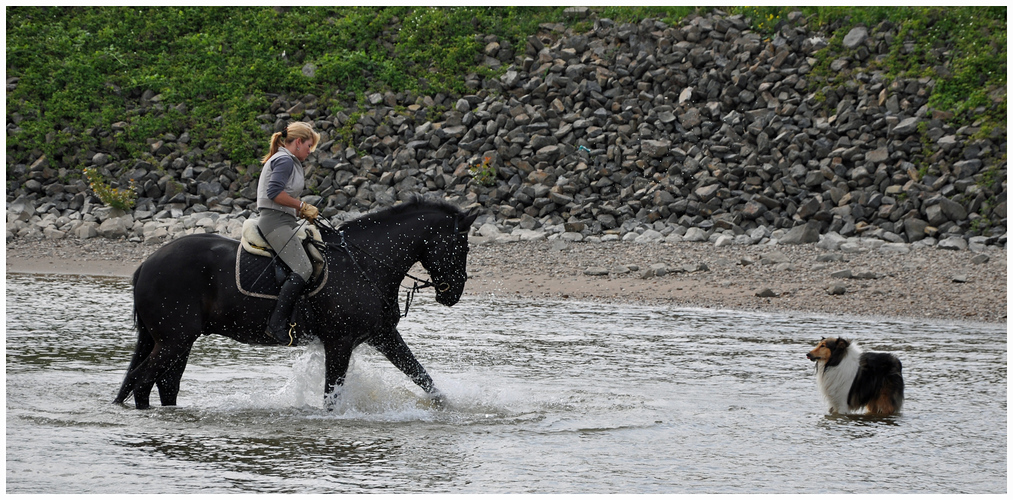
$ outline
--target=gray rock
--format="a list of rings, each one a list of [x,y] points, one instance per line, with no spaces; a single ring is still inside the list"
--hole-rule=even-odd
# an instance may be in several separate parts
[[[100,224],[97,229],[98,236],[110,239],[117,239],[126,237],[130,226],[125,217],[116,217],[107,219]]]
[[[925,207],[925,215],[928,220],[926,226],[930,225],[937,227],[941,225],[949,220],[945,214],[941,205],[939,203]]]
[[[761,258],[760,263],[763,265],[769,265],[783,263],[788,262],[789,258],[782,252],[776,251],[765,254]]]
[[[866,251],[860,244],[849,241],[841,245],[839,249],[842,253],[860,253]]]
[[[649,269],[653,274],[653,276],[661,277],[667,275],[668,271],[667,265],[663,263],[650,264]]]
[[[85,221],[73,231],[74,235],[80,239],[86,239],[98,236],[98,230],[99,224],[92,221]]]
[[[887,147],[883,146],[865,154],[865,160],[870,162],[877,163],[881,163],[887,161],[889,158],[889,151]]]
[[[831,273],[831,278],[840,279],[849,279],[853,277],[853,272],[849,269],[842,270]]]
[[[939,206],[942,210],[942,212],[946,219],[955,222],[959,222],[965,220],[967,217],[967,211],[962,205],[947,198],[944,197],[939,200]]]
[[[610,274],[620,275],[627,274],[631,272],[630,268],[624,265],[617,265],[610,269]]]
[[[928,222],[917,218],[908,218],[904,220],[904,231],[908,241],[913,242],[926,238],[926,233],[925,231],[929,224]]]
[[[868,37],[868,30],[862,26],[858,26],[849,31],[849,32],[844,38],[842,44],[849,49],[854,49],[864,43]]]
[[[688,102],[691,102],[693,90],[695,90],[691,87],[687,87],[680,92],[678,99],[678,104],[682,105]]]
[[[951,250],[966,250],[968,246],[966,241],[962,237],[956,236],[952,236],[942,240],[937,244],[937,248]]]
[[[989,262],[990,256],[986,254],[976,254],[971,260],[971,264],[980,265]]]
[[[666,140],[646,140],[641,142],[641,151],[652,158],[661,158],[668,154],[671,143]]]
[[[92,164],[99,167],[107,165],[110,162],[111,158],[108,154],[104,153],[96,153],[92,158]]]
[[[602,267],[593,267],[585,270],[583,275],[594,276],[607,276],[609,273],[609,269]]]
[[[765,227],[758,227],[749,232],[750,237],[754,243],[760,242],[764,238],[768,237],[770,235],[769,230]]]
[[[507,88],[512,88],[516,86],[520,79],[520,73],[513,70],[508,70],[500,79]]]
[[[489,238],[496,238],[502,234],[495,224],[491,223],[486,223],[479,228],[478,233],[481,236]]]
[[[702,272],[709,271],[709,266],[705,263],[701,262],[694,264],[685,264],[683,267],[683,271],[687,273]]]
[[[820,235],[818,222],[810,222],[804,225],[796,226],[789,231],[783,238],[779,239],[778,244],[793,245],[818,242]]]
[[[163,227],[158,227],[144,234],[144,242],[147,244],[159,243],[166,240],[169,236],[169,232],[167,228]],[[232,235],[225,233],[220,233],[230,237],[236,237],[236,235]]]
[[[773,291],[769,288],[764,288],[754,294],[758,297],[765,298],[771,298],[776,297],[779,295]]]
[[[843,295],[847,293],[847,289],[846,286],[840,283],[834,283],[829,286],[827,290],[828,294],[833,295]]]
[[[555,239],[550,242],[550,249],[556,251],[563,251],[568,249],[570,245],[567,241],[560,239]]]
[[[8,223],[15,220],[20,221],[28,221],[36,214],[35,204],[23,196],[19,196],[10,206],[7,211]]]
[[[652,229],[648,229],[643,233],[638,236],[634,239],[634,243],[643,244],[647,244],[658,243],[664,240],[664,235],[660,232]]]
[[[819,241],[816,245],[817,248],[831,251],[835,251],[839,249],[841,245],[848,240],[835,232],[831,232],[821,236]]]
[[[898,136],[904,136],[912,134],[917,131],[917,126],[919,122],[919,119],[915,117],[911,117],[903,120],[894,127],[892,133]]]
[[[706,231],[697,227],[693,227],[688,229],[686,233],[682,238],[684,241],[697,242],[704,241],[708,241],[708,237]]]
[[[691,129],[699,125],[703,120],[699,111],[695,108],[691,108],[679,116],[680,122],[684,128]]]
[[[107,220],[107,219],[124,217],[127,214],[122,210],[110,207],[99,207],[92,212],[99,221],[99,222],[103,222]]]
[[[907,254],[911,251],[910,245],[905,243],[888,243],[881,246],[878,250],[884,253]]]

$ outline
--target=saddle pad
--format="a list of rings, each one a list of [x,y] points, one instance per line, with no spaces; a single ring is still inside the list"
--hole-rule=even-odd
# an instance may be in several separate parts
[[[246,251],[241,244],[237,250],[236,263],[236,285],[240,292],[246,295],[259,298],[276,299],[281,288],[281,284],[277,280],[275,276],[275,267],[278,263],[271,258],[253,254]],[[322,270],[315,272],[310,284],[312,289],[306,296],[313,296],[320,292],[328,280],[328,273],[327,266],[321,266]]]

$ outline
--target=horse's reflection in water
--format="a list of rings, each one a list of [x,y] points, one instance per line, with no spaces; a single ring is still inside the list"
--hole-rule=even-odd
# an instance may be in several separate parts
[[[467,278],[468,232],[478,213],[466,213],[447,202],[415,198],[405,203],[346,223],[337,230],[322,230],[329,277],[322,290],[306,300],[311,312],[307,326],[323,343],[325,354],[325,396],[343,383],[353,349],[364,342],[375,348],[438,402],[441,395],[396,328],[401,315],[396,294],[406,273],[418,261],[429,272],[439,303],[452,307],[460,298]],[[202,335],[219,334],[247,344],[277,344],[264,330],[273,305],[272,300],[242,295],[235,284],[238,241],[216,235],[204,234],[183,237],[163,246],[146,260],[134,273],[134,311],[139,340],[115,403],[121,403],[133,392],[136,409],[148,408],[151,389],[156,384],[162,406],[174,406],[192,345]]]

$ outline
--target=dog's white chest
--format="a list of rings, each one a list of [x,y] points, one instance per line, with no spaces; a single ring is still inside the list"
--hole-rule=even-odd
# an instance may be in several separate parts
[[[830,411],[838,413],[847,413],[851,410],[848,405],[848,396],[859,367],[860,352],[852,346],[847,354],[838,365],[827,367],[824,362],[817,363],[816,381],[822,395],[831,406]]]

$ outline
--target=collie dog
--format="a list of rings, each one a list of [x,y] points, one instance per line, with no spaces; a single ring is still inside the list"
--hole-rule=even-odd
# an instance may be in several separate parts
[[[892,354],[875,352],[863,352],[856,343],[840,338],[824,338],[805,356],[816,363],[816,382],[821,393],[830,405],[830,413],[847,413],[860,411],[863,407],[867,408],[867,414],[889,415],[900,411],[903,403],[903,389],[902,366],[900,360]]]

